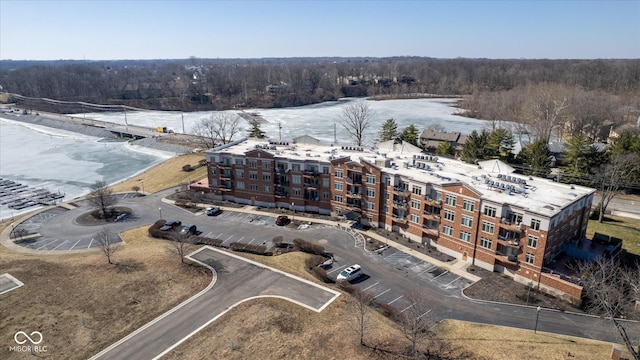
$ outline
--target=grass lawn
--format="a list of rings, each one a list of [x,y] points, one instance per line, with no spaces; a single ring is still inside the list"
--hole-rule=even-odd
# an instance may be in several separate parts
[[[191,182],[205,178],[207,174],[206,166],[199,167],[192,171],[186,172],[181,169],[185,165],[196,166],[200,160],[206,157],[202,154],[188,154],[171,158],[149,169],[143,173],[112,186],[113,192],[131,192],[133,187],[136,186],[142,190],[143,184],[145,193],[152,193],[174,186]]]
[[[592,238],[593,234],[596,232],[623,239],[623,247],[627,252],[640,255],[640,219],[635,219],[617,216],[606,215],[604,223],[600,223],[596,220],[589,220],[587,231],[587,237]]]
[[[171,254],[169,242],[148,238],[147,226],[122,233],[125,243],[113,256],[114,265],[109,265],[101,252],[94,251],[65,255],[30,255],[14,253],[0,246],[0,273],[8,272],[26,285],[0,296],[0,359],[25,359],[27,354],[7,351],[13,340],[13,335],[18,331],[41,331],[44,340],[41,345],[47,345],[47,352],[37,354],[41,357],[55,359],[86,359],[203,289],[211,280],[210,272],[200,267],[181,264],[177,255]]]

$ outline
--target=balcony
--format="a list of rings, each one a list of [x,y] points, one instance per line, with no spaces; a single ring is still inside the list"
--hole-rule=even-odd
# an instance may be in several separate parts
[[[422,226],[423,230],[424,233],[426,234],[438,236],[439,234],[439,230],[437,227],[433,227],[428,225],[423,224]]]
[[[362,177],[347,177],[346,180],[347,183],[352,184],[361,184],[362,182]]]
[[[283,174],[288,170],[285,168],[279,168],[279,167],[275,169],[276,174],[277,173]]]
[[[276,191],[274,194],[276,198],[285,198],[289,196],[288,192],[286,192]]]
[[[353,202],[347,201],[346,204],[347,208],[353,209],[357,209],[360,210],[362,205],[361,202]]]
[[[427,210],[424,210],[423,213],[424,214],[426,218],[435,220],[439,220],[441,215],[433,213]]]
[[[432,197],[426,196],[425,195],[425,199],[428,205],[434,206],[441,207],[442,203],[442,201],[441,200],[437,200],[430,198]]]
[[[289,186],[289,182],[286,178],[278,179],[280,178],[275,178],[274,180],[274,184],[282,186]]]
[[[406,217],[401,217],[397,215],[393,214],[395,215],[392,215],[392,221],[403,224],[406,224],[407,222],[407,221]]]
[[[520,248],[521,244],[520,239],[515,239],[509,240],[504,237],[500,235],[498,235],[498,243],[504,246],[515,248]]]
[[[304,185],[304,188],[311,188],[316,189],[318,187],[318,183],[316,182],[306,182],[302,185]]]
[[[504,229],[519,233],[522,233],[524,230],[524,225],[520,222],[516,223],[507,218],[502,218],[501,217],[499,226]]]
[[[221,163],[216,163],[216,166],[221,169],[230,169],[232,165],[231,164]]]
[[[220,174],[220,178],[230,180],[228,179],[233,179],[233,174],[230,172],[221,172]]]
[[[407,194],[408,192],[408,190],[401,187],[394,187],[393,190],[394,193],[397,194]]]
[[[393,207],[398,209],[402,209],[404,210],[408,209],[408,205],[407,202],[401,201],[393,201]]]
[[[346,194],[347,197],[358,198],[360,198],[362,195],[363,194],[359,192],[355,192],[347,191]]]
[[[319,176],[319,172],[316,170],[305,170],[303,174],[303,176],[308,177],[315,177]]]

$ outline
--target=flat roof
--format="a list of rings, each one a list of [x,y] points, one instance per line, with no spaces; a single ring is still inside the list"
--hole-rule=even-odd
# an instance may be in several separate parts
[[[546,216],[551,217],[578,199],[595,192],[595,189],[581,186],[558,183],[551,180],[514,173],[514,169],[504,162],[497,160],[487,160],[475,165],[456,160],[429,155],[416,150],[418,148],[407,146],[385,146],[384,150],[373,147],[362,147],[342,145],[310,144],[252,139],[241,140],[207,151],[210,156],[219,153],[235,155],[242,155],[251,150],[260,149],[279,157],[294,161],[309,161],[329,164],[331,160],[348,156],[354,161],[364,160],[372,164],[389,161],[391,167],[382,167],[385,173],[402,177],[422,183],[430,183],[442,186],[455,183],[465,184],[480,194],[482,199],[501,204],[510,205]]]

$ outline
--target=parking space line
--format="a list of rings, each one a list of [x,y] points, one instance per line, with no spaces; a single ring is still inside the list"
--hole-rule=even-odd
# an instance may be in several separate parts
[[[417,320],[418,319],[419,319],[428,314],[433,310],[431,309],[429,309],[429,310],[422,314],[423,315],[418,316]]]
[[[432,279],[432,281],[450,272],[447,270],[444,271],[444,272]]]
[[[234,237],[233,236],[232,234],[231,236],[229,236],[226,240],[225,239],[221,245],[227,242]]]
[[[26,247],[28,247],[32,248],[43,242],[48,241],[48,239],[44,238],[42,238],[42,239],[30,244],[26,245]]]
[[[400,296],[388,303],[386,304],[389,305],[390,305],[400,299],[403,298],[404,295],[402,295]]]
[[[370,286],[366,288],[361,290],[361,291],[365,291],[379,284],[379,282],[374,283],[376,284],[370,285]]]
[[[83,239],[79,239],[69,250],[71,250],[75,248],[75,246]]]
[[[421,274],[430,270],[435,267],[435,265],[431,265],[431,266],[424,270],[416,274],[417,275],[421,275]]]
[[[334,269],[333,269],[327,272],[327,274],[330,274],[336,271],[342,270],[343,269],[347,267],[347,265],[344,265],[338,268]]]
[[[415,305],[415,303],[412,304],[400,311],[402,313],[409,309]]]
[[[386,293],[390,291],[391,290],[390,288],[386,290],[379,294],[373,297],[377,298]]]
[[[55,250],[64,244],[68,242],[68,240],[64,240],[61,244],[58,245],[54,248],[50,250]]]
[[[221,235],[224,235],[224,233],[220,233],[216,238],[219,239],[223,236]]]
[[[47,242],[43,245],[42,246],[37,248],[36,250],[39,250],[49,245],[50,244],[55,242],[59,240],[58,239],[54,239],[51,241]]]
[[[211,234],[212,236],[212,232],[208,232],[205,236],[206,237],[210,237]]]
[[[87,248],[90,248],[94,240],[94,238],[91,238],[91,240]]]
[[[443,286],[448,286],[454,282],[461,278],[461,276],[458,276],[458,277],[454,279],[454,280],[450,282]]]
[[[241,242],[244,238],[244,236],[239,239],[235,241],[237,242]]]

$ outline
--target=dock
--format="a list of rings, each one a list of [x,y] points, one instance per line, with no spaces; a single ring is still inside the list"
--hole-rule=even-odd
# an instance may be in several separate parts
[[[54,205],[61,199],[66,195],[59,193],[54,193],[42,188],[36,188],[13,181],[0,178],[0,205],[7,205],[8,208],[16,210],[20,210],[26,208],[36,206],[43,206]]]

